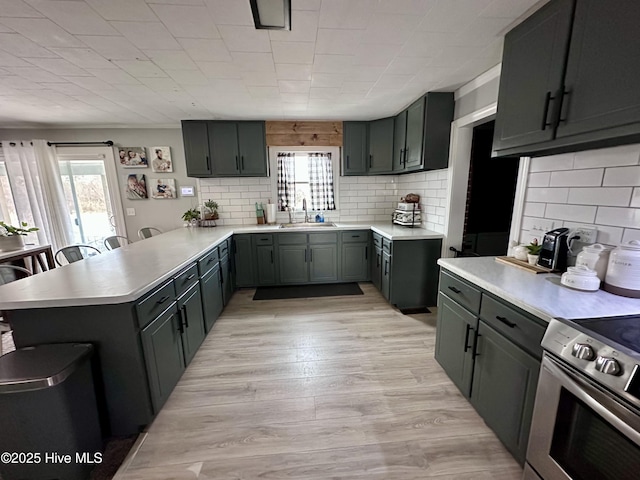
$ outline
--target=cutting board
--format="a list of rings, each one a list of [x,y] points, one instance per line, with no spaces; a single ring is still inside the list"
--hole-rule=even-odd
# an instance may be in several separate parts
[[[554,270],[543,267],[536,265],[531,265],[525,261],[519,260],[513,257],[501,256],[495,258],[496,262],[502,263],[516,267],[527,271],[531,273],[537,274],[544,273],[552,273]]]

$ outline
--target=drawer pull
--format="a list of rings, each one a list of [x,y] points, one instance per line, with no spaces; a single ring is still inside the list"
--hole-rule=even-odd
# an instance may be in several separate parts
[[[352,238],[360,238],[360,235],[352,235]]]
[[[158,304],[162,304],[167,301],[170,297],[171,296],[163,296],[163,297],[159,299],[156,303]]]
[[[509,327],[512,328],[516,327],[516,323],[514,323],[510,321],[505,317],[499,316],[497,314],[495,318]]]
[[[193,274],[189,275],[186,279],[188,281],[193,279],[196,275],[197,274]]]
[[[457,288],[453,286],[448,286],[448,289],[452,291],[457,294],[460,294],[461,292],[462,291]]]
[[[270,239],[268,238],[260,238],[261,241],[267,241]]]
[[[212,257],[208,259],[207,264],[207,265],[213,262],[214,260],[214,258]]]

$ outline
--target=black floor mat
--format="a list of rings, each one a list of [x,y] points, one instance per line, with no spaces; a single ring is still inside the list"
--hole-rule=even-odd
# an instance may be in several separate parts
[[[330,284],[312,285],[290,286],[268,287],[258,287],[252,300],[266,300],[281,299],[304,298],[317,297],[336,296],[363,295],[362,291],[357,283],[345,283],[341,284]]]

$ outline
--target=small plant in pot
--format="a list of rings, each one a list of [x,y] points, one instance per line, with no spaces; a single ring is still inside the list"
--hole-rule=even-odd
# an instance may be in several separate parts
[[[209,199],[205,203],[204,201],[204,206],[206,210],[205,213],[205,220],[214,220],[218,219],[218,211],[217,211],[219,207],[218,203]]]
[[[191,209],[186,211],[182,216],[182,218],[185,222],[185,226],[189,226],[196,225],[198,220],[200,216],[200,211],[196,208],[195,207]]]
[[[532,242],[528,245],[526,247],[528,251],[527,259],[529,264],[533,265],[537,264],[538,258],[542,247],[539,243],[537,238],[534,238]]]
[[[8,251],[20,249],[24,246],[24,237],[30,233],[40,230],[36,227],[28,227],[27,222],[22,222],[16,227],[0,221],[0,251]]]

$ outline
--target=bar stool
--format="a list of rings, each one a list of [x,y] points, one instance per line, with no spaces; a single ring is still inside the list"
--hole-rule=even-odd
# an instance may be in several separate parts
[[[138,236],[141,240],[149,238],[153,236],[158,235],[163,233],[160,229],[153,227],[142,227],[138,232]]]
[[[130,242],[127,237],[120,236],[114,235],[116,236],[111,236],[104,239],[104,245],[107,250],[112,250],[131,243]]]
[[[60,262],[63,256],[66,259],[67,263],[71,263],[76,262],[88,257],[96,255],[101,253],[100,250],[92,246],[80,244],[79,245],[75,245],[64,247],[58,250],[54,256],[56,263],[61,266],[64,264]]]

